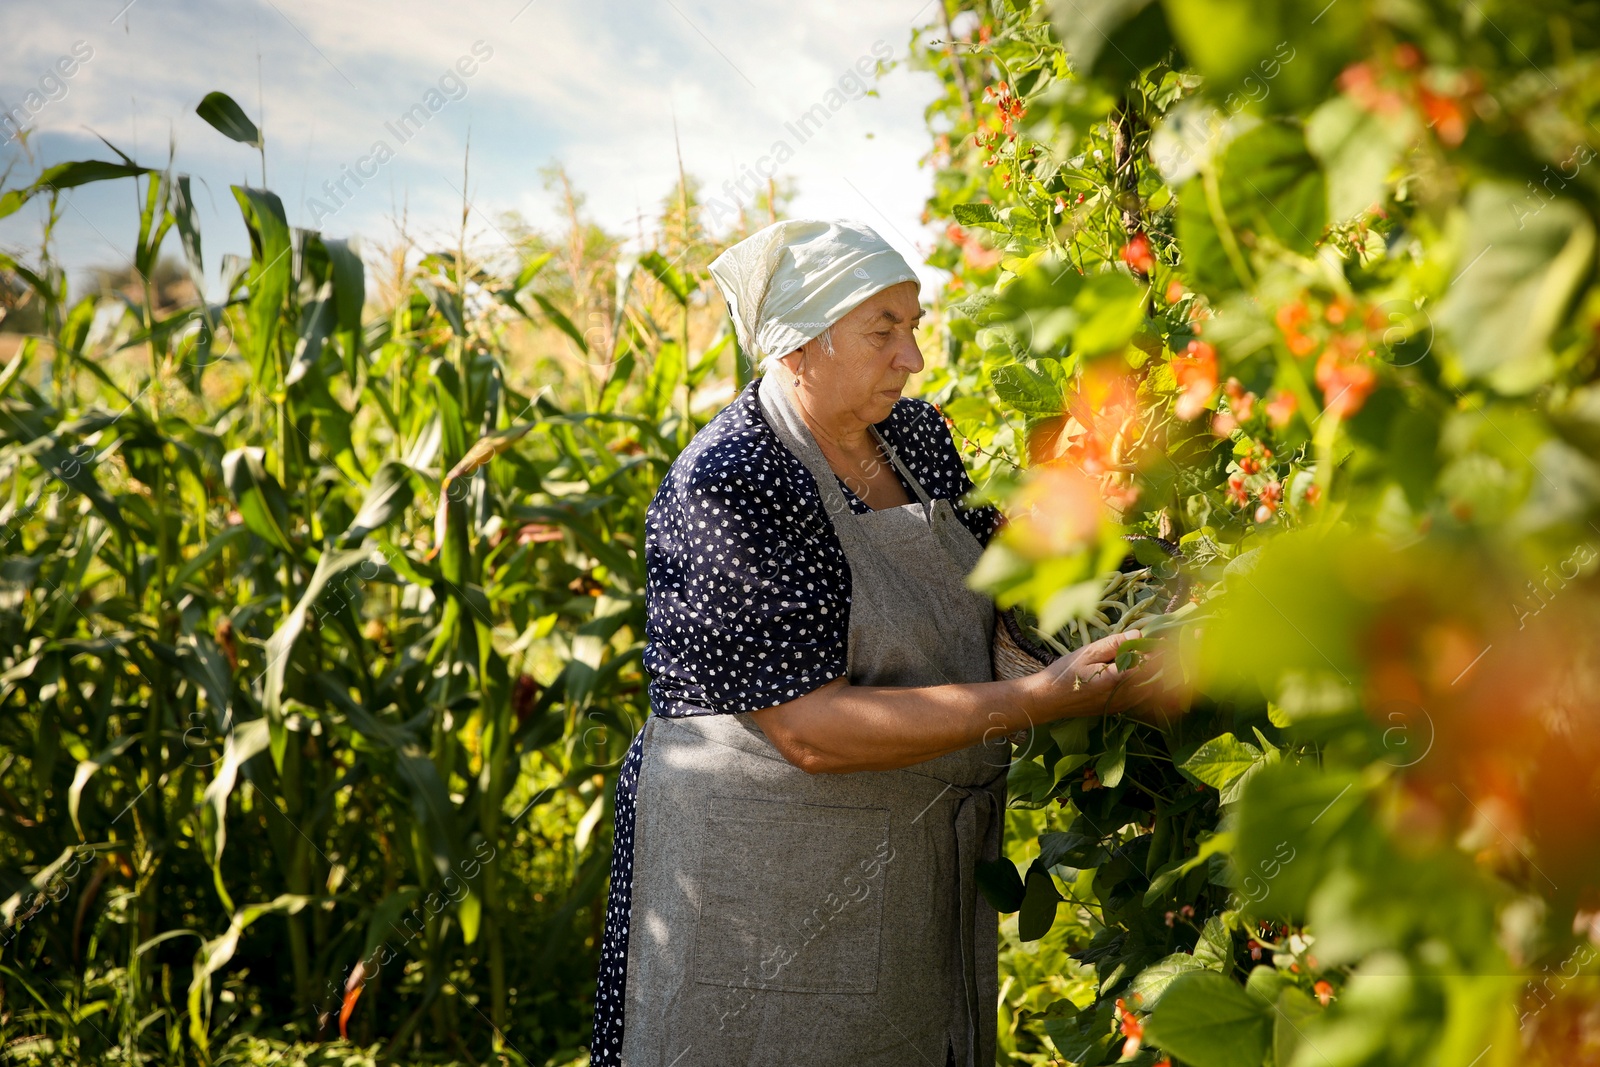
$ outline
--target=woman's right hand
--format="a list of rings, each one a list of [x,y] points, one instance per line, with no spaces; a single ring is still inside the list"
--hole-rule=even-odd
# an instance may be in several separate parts
[[[1031,718],[1040,724],[1068,717],[1118,714],[1150,699],[1161,672],[1160,653],[1141,655],[1139,662],[1124,671],[1114,664],[1118,648],[1125,642],[1139,637],[1141,632],[1135,629],[1092,642],[1023,679],[1024,699]]]

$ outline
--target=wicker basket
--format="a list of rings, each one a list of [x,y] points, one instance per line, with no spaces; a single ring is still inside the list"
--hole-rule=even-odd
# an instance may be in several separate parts
[[[1056,652],[1034,639],[1025,631],[1014,609],[997,612],[992,657],[995,680],[1010,680],[1028,676],[1042,669],[1059,658]],[[1181,574],[1173,584],[1171,593],[1160,609],[1164,612],[1173,610],[1184,602],[1188,593],[1188,578]],[[1125,535],[1125,540],[1135,543],[1142,541],[1156,543],[1169,557],[1181,561],[1183,556],[1177,545],[1161,538],[1147,535]],[[1129,553],[1118,568],[1126,573],[1144,567],[1133,553]]]

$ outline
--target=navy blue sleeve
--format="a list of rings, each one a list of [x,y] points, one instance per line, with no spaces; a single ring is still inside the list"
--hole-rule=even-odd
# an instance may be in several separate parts
[[[916,398],[903,398],[895,407],[884,428],[901,459],[933,498],[960,501],[974,487],[943,415],[932,403]],[[963,507],[957,504],[954,509],[958,517],[980,543],[986,546],[1002,520],[998,510],[988,505],[972,508]]]
[[[652,705],[659,714],[734,713],[763,709],[795,699],[846,673],[849,606],[848,564],[807,472],[787,454],[762,447],[754,450],[712,450],[670,473],[649,514],[647,537],[647,644],[644,664],[651,674]]]

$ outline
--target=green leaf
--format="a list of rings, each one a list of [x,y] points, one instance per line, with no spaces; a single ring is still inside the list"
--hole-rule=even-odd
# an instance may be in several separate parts
[[[274,368],[274,347],[285,302],[289,294],[291,278],[291,236],[281,200],[270,192],[235,185],[232,189],[245,221],[252,245],[250,265],[246,280],[249,291],[246,316],[250,329],[244,346],[258,382],[266,382]]]
[[[129,734],[117,739],[92,759],[83,760],[78,763],[68,794],[68,814],[81,840],[85,836],[78,814],[82,792],[89,781],[98,771],[115,760],[139,738],[136,734]]]
[[[364,266],[356,239],[337,239],[324,236],[321,240],[330,260],[332,282],[339,330],[359,333],[361,326],[361,315],[365,299]]]
[[[1218,789],[1227,787],[1262,759],[1262,751],[1253,745],[1239,741],[1230,733],[1224,733],[1205,742],[1180,766],[1201,781]]]
[[[270,914],[296,914],[314,900],[310,896],[283,894],[266,904],[251,905],[234,914],[227,931],[218,937],[204,942],[197,954],[188,996],[190,1037],[204,1054],[209,1048],[208,1033],[210,1015],[208,997],[211,976],[233,959],[244,930],[262,916]]]
[[[981,861],[976,866],[975,875],[978,887],[991,906],[999,913],[1013,913],[1022,906],[1025,895],[1024,883],[1014,863],[1003,857],[995,861]]]
[[[1412,136],[1409,110],[1392,116],[1365,108],[1343,94],[1324,103],[1307,119],[1306,138],[1309,149],[1320,161],[1326,174],[1328,219],[1338,223],[1364,213],[1373,205],[1382,203],[1389,173],[1395,168]]]
[[[686,373],[685,357],[681,346],[675,342],[668,342],[661,345],[645,385],[643,403],[643,415],[652,422],[659,422],[670,409],[674,395],[684,380]]]
[[[1020,906],[1018,925],[1019,939],[1025,942],[1037,940],[1045,935],[1054,923],[1058,906],[1064,899],[1059,892],[1051,875],[1034,867],[1028,872],[1024,898]]]
[[[324,551],[303,593],[293,608],[282,620],[266,644],[267,664],[262,704],[271,732],[271,746],[274,763],[281,773],[287,738],[283,713],[284,687],[293,649],[304,629],[307,616],[331,582],[359,564],[370,561],[372,553],[367,547]]]
[[[1034,862],[1033,866],[1045,871],[1057,865],[1064,864],[1081,870],[1099,867],[1109,857],[1109,850],[1100,837],[1073,831],[1043,833],[1039,836],[1040,854]]]
[[[431,281],[418,278],[414,283],[417,289],[426,295],[429,301],[450,326],[453,333],[458,337],[464,337],[468,334],[465,321],[453,295]]]
[[[1172,39],[1162,7],[1149,0],[1062,0],[1054,5],[1055,25],[1064,48],[1071,58],[1075,72],[1104,78],[1113,82],[1128,82],[1141,70],[1157,62],[1171,48]]]
[[[1007,792],[1011,800],[1010,806],[1040,806],[1055,782],[1040,763],[1034,760],[1016,760],[1010,766],[1007,779]]]
[[[983,228],[1002,233],[1009,233],[1008,229],[999,217],[993,204],[987,203],[969,203],[953,205],[952,214],[956,222],[963,226]]]
[[[1126,750],[1126,734],[1114,745],[1108,745],[1107,749],[1097,759],[1095,765],[1096,776],[1105,788],[1114,788],[1119,785],[1124,775],[1127,755]]]
[[[210,806],[211,817],[206,820],[210,845],[208,858],[212,868],[215,887],[224,906],[232,912],[234,905],[224,883],[221,862],[227,835],[227,804],[236,784],[239,772],[248,761],[266,749],[271,741],[266,719],[257,719],[238,724],[225,739],[223,756],[204,794],[204,802]]]
[[[1184,974],[1205,969],[1205,965],[1193,955],[1181,952],[1170,955],[1148,967],[1137,975],[1129,986],[1130,1002],[1145,1011],[1153,1010],[1159,1003],[1163,995],[1178,977]]]
[[[565,314],[558,309],[545,297],[537,293],[530,293],[530,295],[550,322],[573,342],[584,355],[589,355],[589,346],[582,334]],[[520,305],[514,299],[510,301],[514,307],[521,311]]]
[[[1066,409],[1064,394],[1068,375],[1060,362],[1052,358],[1011,364],[997,368],[992,374],[992,382],[996,396],[1013,409],[1022,413],[1054,416],[1059,415]]]
[[[1322,1014],[1322,1008],[1303,990],[1292,986],[1282,990],[1276,1001],[1273,1036],[1274,1063],[1286,1065],[1291,1063],[1300,1045],[1311,1044],[1304,1033],[1311,1021]]]
[[[1218,971],[1226,975],[1232,963],[1232,936],[1220,915],[1213,915],[1207,920],[1193,953],[1194,958],[1207,969]]]
[[[1307,256],[1313,253],[1327,221],[1325,184],[1322,172],[1306,148],[1304,137],[1297,129],[1280,123],[1266,123],[1234,139],[1224,153],[1220,192],[1225,214],[1235,230],[1271,236],[1285,247]]]
[[[684,276],[658,251],[653,250],[640,258],[638,263],[660,282],[680,305],[687,306],[691,288]]]
[[[228,94],[214,90],[205,96],[195,110],[198,115],[214,128],[236,142],[244,143],[260,149],[263,143],[260,130],[247,116],[241,107]]]
[[[1145,1024],[1145,1039],[1194,1067],[1260,1067],[1270,1047],[1272,1034],[1272,1008],[1229,979],[1209,970],[1197,970],[1177,976],[1164,990],[1159,1004]]]
[[[298,558],[300,552],[288,535],[289,513],[287,498],[275,477],[264,469],[264,449],[256,447],[238,447],[226,453],[222,460],[224,481],[247,528],[276,547]]]
[[[1070,755],[1090,752],[1090,742],[1089,737],[1093,721],[1090,717],[1076,716],[1058,720],[1048,726],[1048,731],[1062,753]]]
[[[1595,247],[1594,230],[1586,212],[1569,199],[1543,201],[1508,183],[1487,182],[1476,185],[1467,198],[1463,231],[1466,236],[1455,277],[1437,314],[1441,326],[1457,353],[1462,370],[1469,376],[1484,376],[1537,364],[1551,333],[1565,311],[1582,276],[1590,269]]]
[[[1073,1063],[1096,1064],[1104,1062],[1106,1051],[1112,1040],[1112,1022],[1115,1005],[1110,998],[1097,1003],[1092,1009],[1079,1010],[1068,1000],[1054,1002],[1047,1010],[1044,1020],[1046,1032],[1063,1056]]]
[[[1166,13],[1184,56],[1203,74],[1210,95],[1231,112],[1252,106],[1264,111],[1289,112],[1326,96],[1337,73],[1366,54],[1360,51],[1369,16],[1367,5],[1359,3],[1303,4],[1276,0],[1163,0]]]
[[[31,186],[7,192],[0,196],[0,219],[13,214],[34,196],[42,192],[74,188],[90,183],[152,173],[152,169],[126,163],[120,164],[94,160],[65,162],[46,169]]]
[[[1145,321],[1144,304],[1147,288],[1130,275],[1117,271],[1090,276],[1073,301],[1073,309],[1078,317],[1078,325],[1073,337],[1073,349],[1084,356],[1114,351],[1126,345]]]
[[[342,546],[357,546],[370,533],[385,526],[410,505],[414,497],[410,468],[400,461],[391,459],[384,462],[374,477],[359,510],[339,540]]]

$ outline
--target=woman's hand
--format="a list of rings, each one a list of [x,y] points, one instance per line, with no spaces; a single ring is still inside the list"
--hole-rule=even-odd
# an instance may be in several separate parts
[[[1115,665],[1117,651],[1122,644],[1141,635],[1138,629],[1111,635],[1086,645],[1021,681],[1030,718],[1040,724],[1068,717],[1117,714],[1148,702],[1165,707],[1168,692],[1162,688],[1163,656],[1160,650],[1147,653],[1125,671]]]

